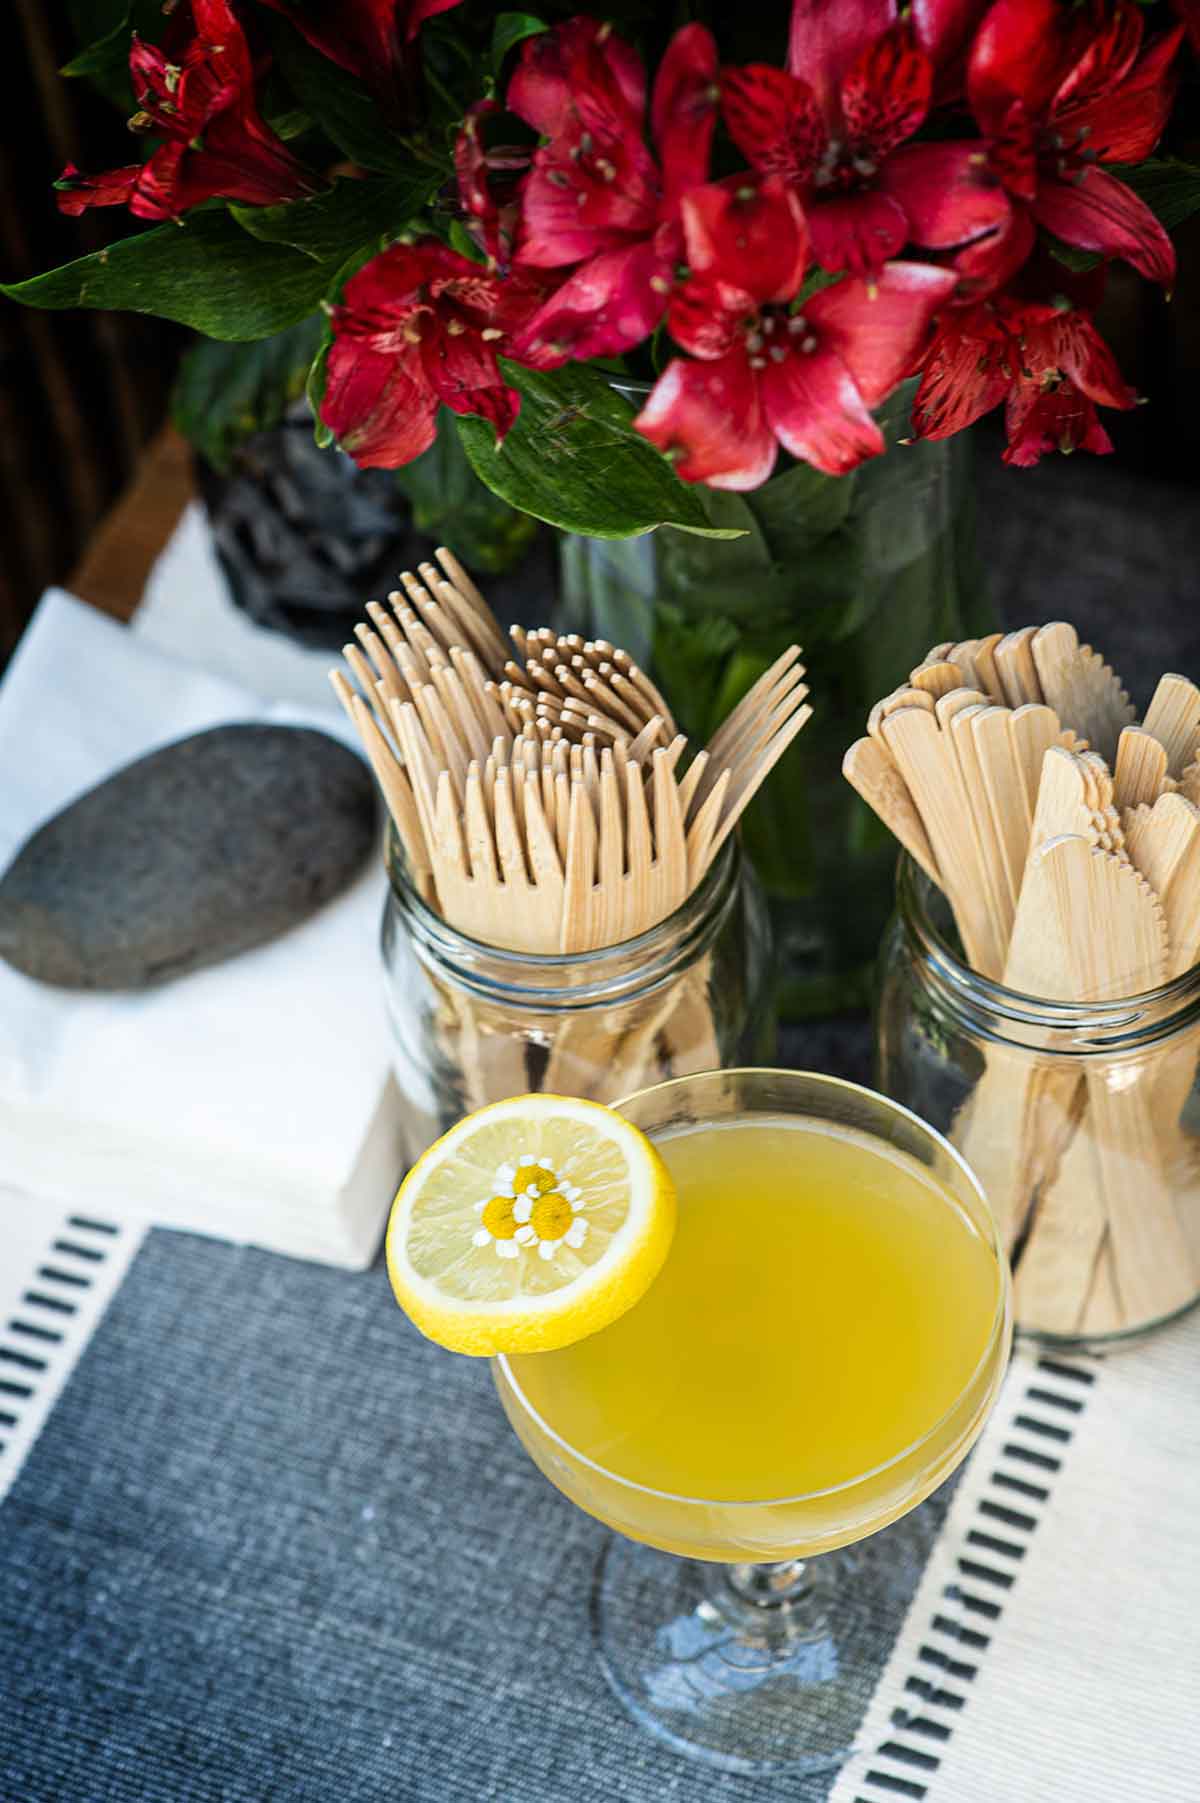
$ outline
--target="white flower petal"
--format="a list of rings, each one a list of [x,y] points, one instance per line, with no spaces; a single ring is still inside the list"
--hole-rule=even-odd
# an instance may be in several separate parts
[[[474,1234],[472,1238],[472,1244],[477,1247],[486,1246],[493,1237],[487,1228],[481,1227]]]
[[[519,1167],[526,1167],[532,1165],[535,1161],[533,1155],[526,1154],[520,1156],[518,1162]]]
[[[576,1248],[581,1247],[587,1237],[588,1227],[588,1222],[578,1219],[573,1221],[564,1237],[564,1241],[569,1247]]]
[[[486,1198],[473,1203],[473,1211],[481,1215],[487,1205],[487,1201],[491,1198]]]
[[[514,1240],[496,1240],[496,1252],[499,1257],[507,1259],[516,1258],[519,1254],[519,1248]]]
[[[515,1169],[510,1163],[505,1163],[498,1168],[496,1174],[497,1184],[503,1186],[511,1186],[515,1177]]]
[[[552,1161],[546,1157],[542,1157],[536,1161],[540,1167],[553,1172],[554,1167]]]
[[[538,1254],[544,1260],[551,1260],[554,1256],[559,1242],[554,1240],[544,1240],[539,1242],[538,1247]]]
[[[514,1236],[516,1242],[522,1245],[529,1245],[537,1242],[537,1236],[534,1229],[526,1224],[518,1228]]]
[[[532,1208],[532,1203],[527,1194],[524,1194],[516,1200],[512,1211],[514,1219],[521,1223],[527,1222],[531,1218]]]
[[[583,1193],[581,1189],[577,1186],[569,1185],[562,1185],[561,1192],[573,1206],[581,1204]]]

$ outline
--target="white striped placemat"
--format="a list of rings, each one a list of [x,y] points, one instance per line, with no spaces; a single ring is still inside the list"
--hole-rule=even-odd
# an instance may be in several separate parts
[[[1194,1312],[1140,1346],[1099,1358],[1063,1358],[1018,1350],[990,1422],[970,1462],[865,1720],[862,1744],[877,1750],[842,1771],[829,1803],[1196,1803],[1200,1800],[1200,1312]]]
[[[82,1210],[55,1218],[42,1201],[35,1201],[10,1188],[0,1186],[0,1502],[7,1493],[67,1379],[119,1285],[146,1231],[145,1224],[91,1215]]]

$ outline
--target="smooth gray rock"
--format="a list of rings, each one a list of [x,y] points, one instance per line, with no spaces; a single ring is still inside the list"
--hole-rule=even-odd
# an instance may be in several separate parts
[[[90,990],[136,990],[179,976],[264,943],[302,921],[351,882],[375,842],[376,810],[373,783],[363,762],[337,739],[313,729],[262,724],[220,726],[167,746],[126,766],[41,826],[20,850],[0,882],[0,955],[24,973],[53,985]]]

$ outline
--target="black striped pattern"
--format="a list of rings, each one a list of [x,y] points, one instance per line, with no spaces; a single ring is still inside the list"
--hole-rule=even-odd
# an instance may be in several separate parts
[[[911,1703],[892,1711],[892,1736],[876,1750],[855,1803],[896,1803],[897,1799],[921,1800],[932,1796],[942,1751],[952,1735],[1011,1592],[1017,1586],[1028,1545],[1051,1498],[1053,1482],[1098,1375],[1095,1367],[1043,1357],[1021,1400],[956,1562],[956,1574],[945,1587],[918,1652],[916,1669],[905,1679],[904,1691]]]
[[[24,1411],[37,1403],[39,1388],[54,1376],[58,1359],[68,1355],[72,1324],[121,1230],[112,1223],[75,1215],[67,1219],[7,1322],[0,1322],[0,1474],[12,1431],[20,1425]]]

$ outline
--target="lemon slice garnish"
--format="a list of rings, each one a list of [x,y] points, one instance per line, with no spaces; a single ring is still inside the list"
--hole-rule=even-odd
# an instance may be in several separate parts
[[[675,1225],[675,1193],[664,1164],[648,1139],[619,1114],[594,1102],[535,1093],[491,1104],[464,1118],[423,1154],[405,1178],[396,1196],[387,1231],[387,1265],[396,1300],[425,1335],[451,1350],[480,1356],[549,1350],[572,1343],[609,1324],[641,1298],[664,1263]]]

